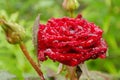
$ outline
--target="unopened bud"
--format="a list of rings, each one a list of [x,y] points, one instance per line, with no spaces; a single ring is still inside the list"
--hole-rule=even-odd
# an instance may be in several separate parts
[[[78,8],[79,6],[79,4],[77,0],[64,0],[63,3],[63,8],[69,11],[72,11]]]
[[[21,42],[24,38],[25,36],[25,32],[24,28],[16,23],[10,22],[4,21],[6,20],[1,19],[0,22],[0,24],[4,30],[6,35],[7,41],[12,44],[16,44]]]

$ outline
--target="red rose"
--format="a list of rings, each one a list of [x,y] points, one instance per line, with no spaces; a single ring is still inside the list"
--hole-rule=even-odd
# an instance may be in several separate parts
[[[73,66],[75,66],[89,59],[94,59],[99,57],[101,58],[105,58],[107,49],[107,46],[105,42],[102,37],[102,35],[103,31],[97,26],[93,23],[91,23],[87,21],[80,16],[76,17],[78,18],[70,18],[66,17],[62,18],[53,18],[49,20],[48,21],[46,25],[42,24],[39,25],[38,36],[38,59],[41,61],[43,61],[47,59],[47,56],[54,61],[57,61],[66,65]]]

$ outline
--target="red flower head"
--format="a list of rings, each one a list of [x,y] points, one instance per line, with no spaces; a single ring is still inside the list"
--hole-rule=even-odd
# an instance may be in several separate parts
[[[102,35],[103,31],[97,26],[93,23],[88,22],[79,15],[77,18],[70,18],[66,17],[62,18],[53,18],[49,20],[48,21],[46,25],[41,24],[39,25],[38,36],[38,59],[41,61],[43,61],[47,59],[47,56],[54,61],[57,61],[66,65],[73,66],[75,66],[87,60],[91,59],[95,59],[99,57],[101,58],[105,58],[106,56],[107,46],[105,42],[102,37]]]

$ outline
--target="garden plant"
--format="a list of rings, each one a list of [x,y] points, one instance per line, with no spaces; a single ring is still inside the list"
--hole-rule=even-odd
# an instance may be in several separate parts
[[[58,2],[57,6],[58,5],[61,5],[62,11],[62,12],[66,12],[66,15],[65,15],[61,17],[50,16],[45,22],[41,21],[41,18],[43,18],[44,14],[40,13],[36,13],[36,18],[33,23],[33,28],[32,26],[29,34],[32,38],[29,41],[34,44],[32,44],[33,46],[29,45],[30,46],[26,46],[27,38],[30,38],[27,34],[28,29],[25,30],[25,27],[21,26],[21,24],[17,22],[16,22],[14,18],[16,18],[18,14],[16,12],[12,18],[7,18],[9,17],[5,15],[5,13],[1,11],[1,13],[4,13],[4,14],[0,14],[0,23],[2,30],[5,35],[7,42],[11,44],[20,48],[22,52],[16,51],[20,54],[16,54],[19,59],[19,55],[23,52],[24,56],[20,56],[22,57],[25,56],[27,61],[23,62],[29,62],[31,67],[35,69],[32,71],[38,74],[37,78],[32,80],[47,80],[49,79],[52,80],[60,79],[59,80],[67,79],[65,80],[97,80],[112,80],[113,78],[110,74],[102,73],[98,71],[94,72],[90,71],[87,67],[86,62],[90,60],[92,60],[92,62],[95,62],[97,58],[101,64],[103,60],[105,61],[108,56],[108,48],[110,43],[108,41],[110,40],[105,40],[104,34],[107,33],[108,28],[107,30],[106,26],[109,26],[107,22],[106,21],[105,28],[101,28],[101,25],[96,24],[96,22],[92,22],[83,17],[83,13],[78,13],[77,10],[82,9],[83,6],[79,0],[65,0]],[[57,72],[52,71],[54,70],[49,69],[49,65],[50,66],[54,65],[56,63]],[[16,75],[18,76],[13,78],[23,80],[26,79],[20,76],[23,76],[19,73],[19,74]],[[18,65],[21,61],[21,67],[25,67],[22,63],[22,58],[17,60],[19,61]],[[61,77],[55,78],[59,75],[62,75],[62,79]],[[32,46],[33,47],[33,51],[29,50]],[[110,6],[109,0],[108,2],[105,2]],[[109,16],[105,19],[107,20],[111,16]],[[47,73],[43,70],[46,70],[50,73]],[[44,66],[44,63],[48,61],[48,64],[47,62]],[[93,66],[95,65],[91,63],[92,67]],[[116,44],[114,42],[114,40],[112,44]],[[43,68],[47,65],[48,67]],[[31,77],[30,80],[31,80],[33,79]],[[31,55],[32,52],[32,57]],[[21,68],[20,71],[22,70]]]

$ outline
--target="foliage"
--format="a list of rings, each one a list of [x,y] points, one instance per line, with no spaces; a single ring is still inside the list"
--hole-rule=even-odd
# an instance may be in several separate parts
[[[109,49],[108,51],[107,58],[103,60],[99,59],[92,61],[94,60],[87,61],[88,66],[90,70],[96,70],[108,73],[116,77],[119,77],[120,75],[120,66],[119,62],[120,52],[120,35],[119,37],[120,31],[120,15],[119,17],[120,11],[120,4],[119,6],[120,0],[79,0],[80,4],[80,6],[78,10],[76,10],[75,14],[80,13],[84,16],[83,17],[87,19],[91,22],[93,22],[100,26],[104,31],[104,35],[103,35],[106,40],[106,41],[108,44]],[[32,36],[31,31],[32,33],[32,27],[36,16],[40,13],[41,15],[41,23],[45,23],[48,19],[54,16],[55,17],[59,17],[66,16],[70,15],[62,8],[61,3],[62,5],[62,0],[33,0],[35,1],[29,0],[8,0],[10,1],[4,0],[0,0],[0,15],[4,15],[7,19],[11,21],[15,21],[19,24],[23,26],[26,30],[26,38],[25,42],[29,51],[32,54],[30,54],[36,61],[36,54],[34,50],[34,47],[32,43]],[[13,45],[8,44],[5,38],[3,30],[0,27],[0,70],[8,71],[9,72],[16,75],[18,78],[22,80],[24,76],[37,76],[36,72],[34,70],[25,58],[18,46],[18,45],[13,46]],[[49,69],[49,68],[55,71],[57,70],[58,63],[53,63],[53,62],[49,60],[45,62],[43,62],[41,67],[45,74],[46,76],[47,74],[47,69]]]

